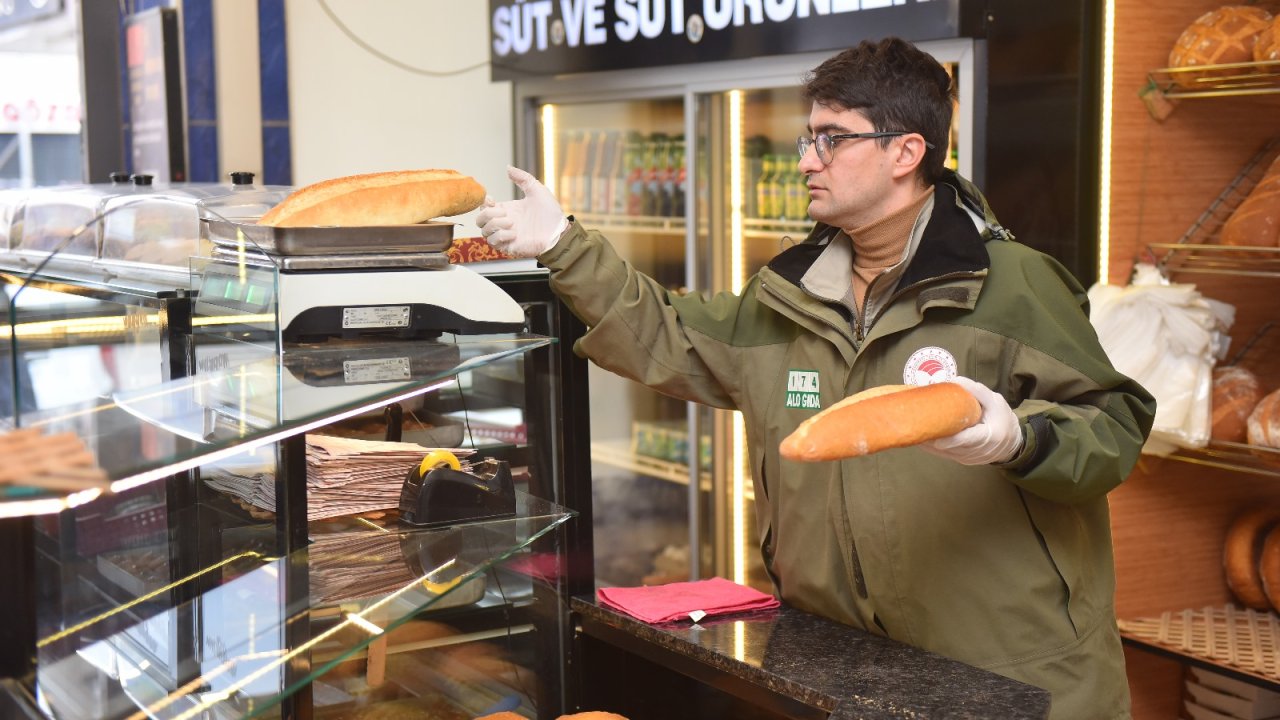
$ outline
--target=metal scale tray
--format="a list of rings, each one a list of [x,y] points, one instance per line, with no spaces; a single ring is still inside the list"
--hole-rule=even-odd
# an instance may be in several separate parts
[[[452,242],[453,224],[433,222],[401,226],[355,227],[277,227],[205,218],[213,248],[212,255],[217,259],[277,268],[287,271],[362,270],[410,268],[423,269],[440,269],[448,266],[449,260],[445,251]]]

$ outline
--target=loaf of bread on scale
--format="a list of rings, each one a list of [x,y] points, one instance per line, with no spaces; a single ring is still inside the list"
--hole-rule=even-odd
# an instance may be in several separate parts
[[[380,172],[335,178],[299,188],[261,217],[257,224],[279,227],[310,227],[327,226],[360,227],[416,224],[435,218],[462,214],[480,206],[486,190],[472,177],[447,169]]]

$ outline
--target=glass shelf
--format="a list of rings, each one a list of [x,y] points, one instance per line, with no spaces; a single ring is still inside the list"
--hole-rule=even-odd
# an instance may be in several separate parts
[[[57,715],[74,708],[76,718],[132,718],[255,717],[348,659],[395,651],[399,627],[407,631],[432,622],[435,612],[474,604],[493,594],[507,603],[515,589],[494,575],[507,559],[537,561],[539,554],[527,553],[532,543],[573,517],[572,511],[532,496],[517,492],[517,517],[431,530],[381,529],[352,530],[348,525],[322,532],[312,525],[310,546],[280,558],[248,550],[38,640],[37,687],[41,701]],[[139,622],[121,622],[155,595],[182,591],[185,584],[205,586],[211,573],[221,585]],[[449,625],[433,623],[433,643],[449,643]],[[88,689],[96,689],[116,702],[86,703]],[[393,646],[368,647],[388,638]],[[375,591],[361,591],[351,577]]]
[[[219,369],[145,387],[117,391],[99,400],[20,415],[18,426],[42,428],[47,433],[72,431],[93,450],[112,448],[111,454],[98,453],[100,465],[111,481],[105,492],[120,492],[207,463],[431,391],[453,381],[459,373],[554,343],[554,338],[522,333],[497,335],[444,335],[438,340],[367,339],[286,346],[279,355],[239,343],[226,343],[224,352],[213,352],[204,359]],[[0,487],[0,517],[55,512],[90,501],[103,491],[94,489],[64,495],[35,487]]]

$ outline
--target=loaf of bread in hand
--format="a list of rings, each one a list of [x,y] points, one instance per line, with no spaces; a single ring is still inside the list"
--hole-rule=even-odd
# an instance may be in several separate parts
[[[348,227],[386,226],[415,224],[434,218],[461,214],[478,207],[485,197],[485,189],[473,178],[448,169],[382,172],[340,177],[305,186],[295,191],[261,217],[257,224],[279,227],[343,226]]]
[[[944,382],[925,386],[889,385],[868,389],[844,399],[803,422],[780,446],[781,456],[790,460],[811,462],[836,460],[866,455],[888,449],[905,447],[952,435],[977,423],[982,418],[981,406],[973,396],[958,384]]]

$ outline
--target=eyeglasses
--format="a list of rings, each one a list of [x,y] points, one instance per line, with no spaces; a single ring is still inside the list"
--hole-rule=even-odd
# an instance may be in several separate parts
[[[896,137],[911,134],[905,131],[882,131],[878,132],[846,133],[829,135],[822,132],[812,138],[802,135],[797,138],[797,150],[802,159],[807,153],[810,146],[814,146],[820,161],[825,165],[829,165],[833,160],[834,147],[839,141],[847,139],[862,139]],[[936,146],[926,141],[926,147],[931,150]]]

